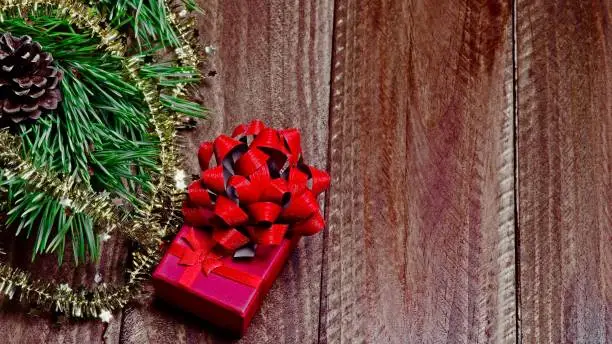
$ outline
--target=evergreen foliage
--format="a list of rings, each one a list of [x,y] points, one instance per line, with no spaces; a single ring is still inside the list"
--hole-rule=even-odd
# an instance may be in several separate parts
[[[76,29],[66,20],[54,15],[53,9],[42,9],[24,18],[6,18],[0,24],[0,32],[10,32],[14,35],[29,35],[54,57],[56,66],[65,72],[61,85],[63,99],[58,109],[34,122],[23,123],[10,129],[23,140],[23,156],[38,166],[48,168],[78,181],[99,192],[108,192],[112,197],[137,208],[144,206],[138,194],[152,190],[151,179],[158,169],[158,138],[150,133],[150,120],[147,106],[140,91],[126,80],[121,58],[106,53],[99,48],[100,41],[89,32]],[[161,102],[167,110],[195,117],[203,117],[206,112],[200,105],[172,94],[170,90],[178,84],[194,84],[200,81],[198,71],[171,61],[153,62],[163,49],[179,46],[177,34],[167,20],[167,9],[161,0],[101,0],[94,5],[109,17],[112,26],[125,29],[132,27],[137,41],[131,53],[141,56],[147,62],[141,70],[141,77],[153,80],[162,91]],[[56,253],[61,263],[67,240],[71,241],[76,263],[83,262],[89,257],[96,260],[100,253],[100,238],[95,234],[93,221],[84,214],[72,214],[66,202],[39,192],[26,191],[25,181],[17,178],[9,179],[0,174],[0,184],[7,197],[7,223],[17,228],[17,235],[35,236],[35,243],[32,258],[41,253]],[[196,5],[191,1],[187,1],[187,7]]]

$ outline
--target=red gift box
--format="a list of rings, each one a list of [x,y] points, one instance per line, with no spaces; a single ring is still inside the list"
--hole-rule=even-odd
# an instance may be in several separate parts
[[[301,236],[314,234],[322,230],[325,225],[316,197],[329,187],[330,178],[327,173],[306,164],[303,159],[299,131],[295,129],[276,130],[265,126],[261,121],[256,120],[247,125],[239,125],[231,136],[221,135],[212,142],[205,142],[199,147],[198,158],[202,172],[200,178],[189,185],[183,209],[185,225],[175,239],[153,276],[157,295],[171,303],[235,333],[243,334],[265,295]],[[257,244],[254,257],[242,260],[233,258],[238,249],[242,253]],[[213,158],[216,164],[210,166]]]
[[[184,225],[172,243],[169,250],[153,274],[153,283],[158,296],[172,304],[233,333],[244,334],[253,316],[298,242],[299,237],[285,238],[280,245],[263,245],[257,248],[257,253],[254,258],[241,259],[225,256],[220,259],[221,264],[207,274],[203,261],[212,241],[208,232]]]

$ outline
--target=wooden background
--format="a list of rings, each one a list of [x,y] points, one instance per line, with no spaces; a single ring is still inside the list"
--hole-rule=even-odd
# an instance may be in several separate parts
[[[545,0],[488,1],[482,0],[360,0],[229,1],[201,0],[205,13],[200,19],[201,42],[218,48],[208,67],[219,73],[201,88],[200,99],[213,110],[212,118],[188,136],[190,153],[202,142],[244,121],[260,117],[273,126],[295,126],[303,129],[307,160],[332,172],[332,187],[324,199],[328,229],[321,235],[304,239],[271,291],[242,343],[612,343],[612,39],[610,31],[612,4],[609,0],[577,1]],[[0,341],[12,343],[234,343],[210,326],[156,302],[132,305],[114,317],[110,324],[71,321],[42,314],[27,314],[5,299],[0,306]],[[106,244],[104,257],[98,266],[56,269],[52,259],[38,261],[28,269],[47,277],[62,276],[74,283],[91,282],[98,273],[105,282],[120,282],[127,255],[126,245],[119,240]],[[8,254],[13,263],[27,267],[29,255],[16,242]],[[198,171],[192,156],[189,172]]]

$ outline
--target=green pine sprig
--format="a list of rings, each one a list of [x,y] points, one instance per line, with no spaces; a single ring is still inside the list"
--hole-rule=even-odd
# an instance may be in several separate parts
[[[150,122],[146,104],[138,88],[126,81],[121,59],[101,51],[99,40],[91,33],[76,29],[65,20],[55,16],[52,10],[45,9],[37,13],[30,13],[28,18],[6,18],[0,25],[0,31],[7,31],[17,35],[29,35],[54,57],[55,63],[65,74],[60,86],[64,98],[57,111],[45,115],[33,124],[22,124],[14,130],[22,139],[23,155],[35,164],[77,179],[95,191],[105,192],[137,209],[144,207],[138,194],[152,190],[151,179],[158,172],[159,152],[157,138],[150,134]],[[76,263],[83,262],[88,258],[96,260],[100,255],[100,241],[94,230],[94,222],[83,213],[72,214],[65,202],[40,192],[27,191],[24,186],[27,181],[16,178],[8,179],[0,173],[0,185],[7,198],[7,224],[16,226],[16,234],[34,238],[35,243],[32,258],[42,253],[55,253],[61,263],[67,240],[71,240]],[[164,46],[178,46],[178,37],[166,19],[166,7],[156,0],[102,0],[98,5],[100,10],[109,12],[114,26],[124,28],[133,27],[140,46],[138,53],[151,62]],[[177,84],[190,85],[200,81],[198,70],[169,61],[145,65],[140,72],[142,77],[153,80],[159,85],[162,95],[161,102],[168,110],[192,117],[204,117],[207,111],[196,103],[172,95],[172,90]]]
[[[137,41],[139,48],[144,49],[150,49],[160,44],[171,47],[178,47],[180,44],[179,36],[167,19],[170,13],[165,0],[101,0],[94,3],[98,8],[110,18],[113,27],[120,28],[128,28],[132,30]],[[190,11],[198,10],[195,0],[184,0],[183,3],[186,9]]]

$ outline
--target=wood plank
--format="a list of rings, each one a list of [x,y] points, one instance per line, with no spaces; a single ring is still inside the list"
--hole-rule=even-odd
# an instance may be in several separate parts
[[[612,90],[612,39],[610,31],[612,4],[608,1],[571,2],[540,0],[519,0],[517,15],[518,86],[519,215],[520,243],[521,334],[524,343],[612,343],[612,114],[611,110]]]
[[[190,173],[199,173],[195,153],[200,143],[230,130],[237,124],[256,118],[264,120],[270,125],[280,127],[300,127],[303,132],[303,143],[307,160],[324,169],[327,163],[329,90],[331,51],[331,30],[333,9],[330,1],[261,2],[247,1],[206,1],[199,2],[205,12],[200,23],[202,42],[216,47],[218,52],[211,60],[211,67],[219,73],[201,92],[202,102],[213,109],[212,119],[204,122],[190,137],[187,146]],[[323,235],[304,239],[270,292],[242,343],[316,343],[318,335],[320,285]],[[229,341],[210,326],[204,325],[191,316],[173,310],[159,303],[126,309],[121,339],[125,343],[212,343]]]
[[[515,343],[516,339],[515,303],[513,106],[512,93],[511,9],[508,1],[370,1],[336,0],[335,5],[332,81],[330,166],[333,180],[328,204],[329,228],[324,246],[323,289],[320,339],[322,343],[460,343],[483,342]]]

